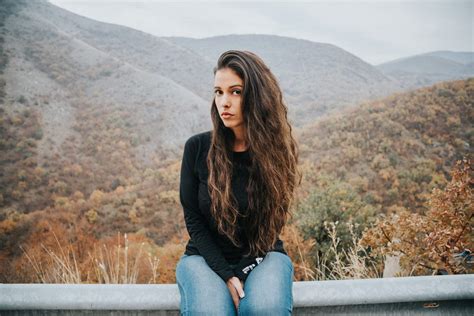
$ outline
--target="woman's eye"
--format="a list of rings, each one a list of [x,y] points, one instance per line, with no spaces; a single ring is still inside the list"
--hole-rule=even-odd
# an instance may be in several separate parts
[[[233,93],[237,93],[237,95],[240,95],[241,94],[241,90],[235,90],[231,92]],[[216,90],[215,89],[214,94],[220,95],[221,93],[221,91],[220,90]]]

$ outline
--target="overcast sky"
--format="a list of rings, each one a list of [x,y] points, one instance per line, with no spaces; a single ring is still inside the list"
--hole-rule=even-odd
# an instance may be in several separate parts
[[[230,34],[271,34],[306,39],[316,42],[331,43],[353,54],[374,65],[399,58],[439,50],[464,51],[474,51],[473,27],[474,0],[395,0],[361,1],[357,0],[333,1],[227,1],[177,1],[143,0],[139,1],[125,0],[48,0],[52,3],[70,11],[96,20],[128,26],[158,36],[181,36],[199,38]]]

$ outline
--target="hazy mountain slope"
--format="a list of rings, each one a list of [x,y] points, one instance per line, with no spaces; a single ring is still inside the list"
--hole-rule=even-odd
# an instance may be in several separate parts
[[[388,72],[398,71],[402,71],[414,73],[419,74],[445,74],[450,75],[462,73],[465,68],[465,65],[451,60],[436,56],[425,55],[427,56],[415,56],[404,59],[400,61],[387,63],[378,67]]]
[[[383,96],[400,89],[397,82],[385,76],[374,67],[346,51],[334,45],[272,35],[228,35],[197,39],[178,37],[163,37],[181,46],[185,46],[211,61],[216,60],[221,53],[229,49],[243,49],[253,51],[262,57],[278,78],[284,91],[284,95],[289,104],[291,120],[298,126],[308,123],[327,111],[356,103],[362,100]]]
[[[474,63],[474,52],[463,52],[443,51],[433,51],[435,52],[430,52],[425,54],[425,55],[430,56],[435,56],[454,61],[458,63],[465,64],[470,64]]]
[[[173,71],[169,68],[175,61],[166,62],[166,52],[177,58],[181,58],[195,64],[202,65],[195,55],[166,42],[137,31],[110,25],[111,31],[107,33],[107,25],[82,18],[43,2],[28,2],[16,15],[7,19],[6,24],[9,33],[6,37],[5,46],[12,52],[7,72],[8,81],[6,87],[7,94],[14,100],[21,96],[30,101],[38,101],[40,97],[48,99],[48,104],[39,103],[38,111],[43,111],[45,139],[51,138],[53,142],[60,145],[66,136],[71,134],[70,127],[74,120],[72,104],[88,103],[100,107],[107,106],[112,110],[116,107],[123,107],[130,112],[129,118],[130,132],[139,134],[153,141],[139,144],[136,149],[144,161],[149,161],[155,150],[167,149],[179,152],[179,148],[186,137],[195,132],[205,129],[210,124],[205,109],[208,104],[204,99],[183,85],[173,75],[185,73],[186,64],[177,64]],[[137,53],[137,49],[142,49],[140,40],[149,43],[147,58]],[[195,91],[202,91],[203,81],[188,81]],[[127,32],[137,34],[129,34],[137,43],[127,43]],[[112,45],[113,41],[122,46],[122,50],[118,50]],[[48,113],[53,113],[55,108],[59,115],[58,119]]]
[[[376,67],[388,76],[395,78],[405,87],[409,87],[413,88],[432,84],[437,82],[458,79],[468,78],[474,76],[474,53],[470,52],[461,52],[437,51],[403,58],[381,64]]]
[[[7,62],[2,65],[3,72],[0,76],[1,89],[0,146],[2,173],[0,177],[0,204],[24,213],[56,203],[56,198],[79,192],[87,196],[97,189],[108,191],[128,182],[137,172],[151,166],[166,164],[168,158],[176,159],[182,152],[182,144],[189,135],[208,128],[210,124],[208,112],[209,103],[195,93],[163,73],[133,64],[131,60],[123,60],[79,36],[81,30],[54,24],[57,19],[54,6],[44,2],[30,1],[8,1],[2,9],[9,14],[2,15],[1,38],[1,48]],[[73,25],[77,16],[72,15],[63,17]],[[174,45],[158,40],[173,51],[177,50]],[[119,32],[112,36],[120,43]]]
[[[75,14],[55,6],[51,5],[33,3],[31,7],[37,15],[47,19],[59,29],[88,44],[108,54],[145,71],[161,74],[190,90],[206,100],[212,95],[212,91],[209,87],[213,77],[211,71],[212,63],[207,62],[193,52],[158,37],[126,27],[118,25],[95,21]]]

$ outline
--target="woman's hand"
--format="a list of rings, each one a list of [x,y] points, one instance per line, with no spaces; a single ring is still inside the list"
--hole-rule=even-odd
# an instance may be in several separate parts
[[[239,305],[240,299],[244,297],[245,295],[243,288],[245,283],[238,278],[234,276],[234,277],[230,278],[226,283],[228,287],[232,297],[235,306],[237,310]]]

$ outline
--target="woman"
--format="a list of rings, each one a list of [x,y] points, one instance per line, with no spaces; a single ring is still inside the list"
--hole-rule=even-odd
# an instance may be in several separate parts
[[[190,239],[176,269],[176,277],[181,297],[181,315],[290,315],[293,307],[292,284],[294,268],[279,236],[289,214],[290,205],[296,185],[301,183],[301,174],[297,167],[298,159],[297,144],[291,133],[292,129],[287,119],[287,108],[282,99],[282,92],[274,75],[258,56],[248,51],[228,50],[221,55],[214,70],[214,97],[211,109],[213,130],[194,135],[185,142],[180,179],[180,198]]]

